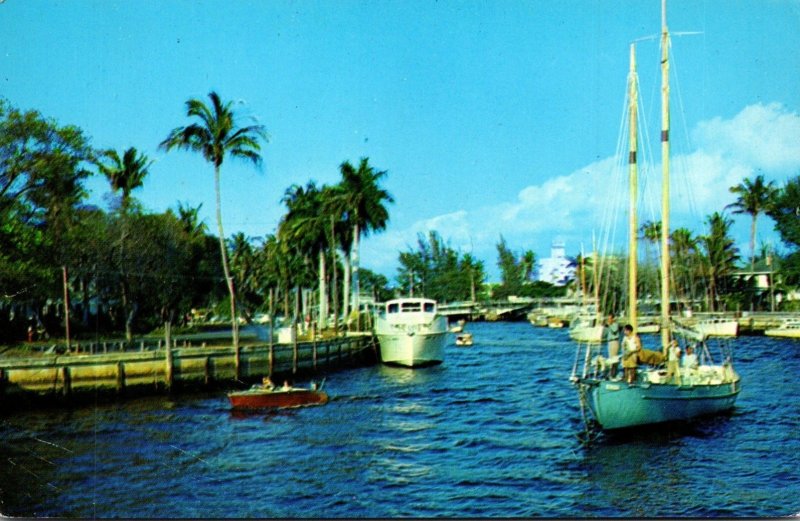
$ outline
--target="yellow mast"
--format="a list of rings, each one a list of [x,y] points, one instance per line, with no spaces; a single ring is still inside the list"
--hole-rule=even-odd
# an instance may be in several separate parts
[[[637,206],[638,184],[637,150],[638,146],[637,109],[637,83],[635,45],[631,43],[630,52],[630,69],[628,78],[629,98],[629,188],[630,197],[629,218],[629,273],[628,302],[629,308],[628,312],[629,322],[636,332],[638,320],[637,311],[637,263],[638,259],[637,242]]]
[[[662,129],[661,133],[662,153],[662,212],[661,235],[661,335],[662,351],[666,353],[670,340],[669,318],[670,304],[670,258],[669,251],[670,217],[669,198],[670,187],[669,172],[670,146],[669,138],[670,124],[669,99],[669,64],[668,60],[670,40],[666,22],[666,0],[662,0],[661,70],[662,80],[661,86],[662,116]]]
[[[602,317],[600,306],[599,289],[598,262],[598,258],[595,239],[595,233],[593,229],[592,240],[593,238],[593,281],[594,297],[596,312],[596,316],[599,324]]]

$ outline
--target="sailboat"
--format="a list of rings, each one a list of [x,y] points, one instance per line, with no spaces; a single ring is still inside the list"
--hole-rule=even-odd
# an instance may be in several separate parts
[[[629,383],[608,368],[619,361],[594,356],[591,346],[578,345],[571,380],[577,389],[585,422],[589,423],[587,408],[601,429],[608,431],[673,421],[683,421],[732,409],[741,389],[740,378],[734,369],[730,353],[722,353],[723,361],[719,364],[714,363],[703,334],[671,322],[669,312],[669,155],[669,34],[666,23],[666,3],[662,0],[661,66],[662,94],[662,224],[661,247],[661,349],[665,354],[674,337],[682,336],[700,352],[700,361],[696,367],[680,369],[675,376],[667,377],[667,371],[657,367],[639,367],[635,380]],[[636,203],[638,187],[637,145],[638,141],[637,116],[638,87],[635,48],[633,43],[630,48],[630,71],[628,75],[629,117],[629,149],[628,160],[630,201],[629,216],[628,318],[633,325],[637,324],[637,259],[636,238],[637,230]],[[578,366],[583,357],[582,371]]]
[[[604,332],[604,327],[602,318],[600,314],[599,299],[599,289],[597,268],[598,266],[597,257],[597,253],[593,246],[592,268],[593,266],[593,282],[594,299],[593,308],[586,305],[585,298],[586,293],[585,274],[585,257],[581,251],[580,269],[581,279],[581,292],[584,298],[584,302],[580,312],[576,313],[570,320],[569,337],[575,341],[589,343],[599,343],[603,340]]]

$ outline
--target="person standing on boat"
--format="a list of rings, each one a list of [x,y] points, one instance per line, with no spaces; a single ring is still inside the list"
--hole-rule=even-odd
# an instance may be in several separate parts
[[[623,354],[622,355],[622,363],[624,372],[624,376],[627,383],[631,384],[636,381],[638,360],[638,354],[641,350],[641,342],[638,336],[634,334],[633,325],[626,324],[623,329],[624,336],[622,343]]]
[[[619,338],[620,332],[619,327],[619,323],[616,322],[613,314],[609,314],[606,321],[605,330],[605,339],[607,342],[608,354],[608,358],[611,363],[610,376],[612,378],[616,377],[618,366],[618,361],[616,361],[617,356],[618,358],[620,345]]]
[[[673,339],[668,349],[667,372],[667,381],[670,383],[675,383],[676,378],[679,385],[681,382],[679,368],[679,364],[681,356],[681,351],[677,340]]]

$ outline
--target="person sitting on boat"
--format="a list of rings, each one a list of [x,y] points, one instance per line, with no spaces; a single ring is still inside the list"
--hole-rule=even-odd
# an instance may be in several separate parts
[[[607,318],[604,332],[608,350],[608,360],[611,364],[610,369],[610,377],[612,378],[616,377],[617,371],[617,359],[618,359],[620,343],[619,342],[619,324],[616,322],[613,314],[609,314]]]
[[[626,324],[623,329],[624,336],[622,343],[623,354],[622,355],[622,363],[626,382],[630,384],[636,382],[638,359],[638,354],[641,350],[641,342],[638,336],[633,333],[633,328],[630,324]]]
[[[699,364],[697,356],[694,352],[694,347],[690,345],[687,349],[686,355],[683,357],[682,366],[685,369],[697,369],[699,366]]]
[[[287,391],[291,389],[291,385],[290,385],[288,380],[284,380],[283,387],[282,385],[282,390]]]
[[[680,385],[680,378],[679,365],[681,354],[681,350],[677,340],[673,339],[668,349],[667,372],[667,381],[673,384],[676,379]]]
[[[262,380],[262,384],[261,385],[262,389],[270,390],[270,391],[274,389],[275,385],[274,384],[271,380],[269,376],[264,376]]]

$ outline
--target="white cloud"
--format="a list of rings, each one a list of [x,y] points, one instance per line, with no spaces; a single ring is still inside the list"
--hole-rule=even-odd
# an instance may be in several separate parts
[[[419,221],[403,230],[391,230],[366,242],[364,258],[379,271],[392,272],[396,266],[398,253],[416,245],[417,233],[435,230],[455,248],[483,259],[492,274],[496,257],[495,245],[501,233],[514,249],[532,248],[541,257],[548,255],[550,242],[556,238],[566,239],[568,252],[577,252],[582,240],[590,248],[593,230],[599,235],[613,222],[619,238],[624,240],[627,211],[627,167],[614,158],[605,158],[568,174],[554,176],[520,190],[514,200],[496,205],[457,211]],[[800,166],[800,116],[777,103],[748,106],[731,119],[716,118],[699,123],[692,133],[695,149],[671,159],[672,227],[686,226],[698,233],[702,232],[704,217],[715,211],[720,211],[735,199],[728,189],[746,178],[761,174],[779,185],[799,172]],[[661,164],[641,166],[641,189],[646,192],[640,204],[640,220],[661,219],[659,211]],[[736,236],[737,241],[744,246],[748,238]]]

